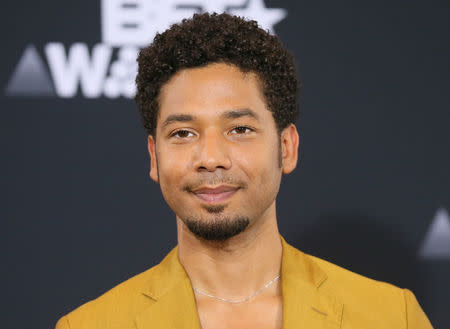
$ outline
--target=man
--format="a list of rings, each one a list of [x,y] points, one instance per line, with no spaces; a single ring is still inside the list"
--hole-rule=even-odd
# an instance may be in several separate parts
[[[297,165],[299,137],[294,124],[298,113],[296,100],[298,85],[292,56],[284,49],[277,38],[258,28],[256,23],[225,14],[201,14],[183,22],[156,36],[154,42],[139,54],[136,98],[148,136],[148,148],[151,160],[150,178],[160,184],[163,196],[176,215],[178,244],[160,264],[132,278],[60,319],[56,328],[176,329],[269,328],[297,329],[342,328],[393,328],[432,328],[411,291],[366,278],[304,253],[289,245],[278,233],[276,213],[276,199],[282,175],[290,173]]]

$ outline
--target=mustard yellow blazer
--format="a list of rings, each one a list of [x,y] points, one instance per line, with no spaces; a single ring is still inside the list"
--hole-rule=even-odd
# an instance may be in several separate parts
[[[290,245],[281,236],[282,246],[282,267],[281,272],[283,323],[283,329],[428,329],[432,326],[411,291],[361,276],[323,260],[303,253]],[[56,325],[56,329],[201,329],[193,292],[189,278],[178,259],[177,246],[158,265],[118,285],[98,298],[83,305],[60,319]]]

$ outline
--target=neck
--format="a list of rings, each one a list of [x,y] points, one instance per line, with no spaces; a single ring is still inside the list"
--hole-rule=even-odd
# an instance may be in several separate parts
[[[281,273],[282,246],[278,230],[274,203],[268,210],[265,215],[249,225],[245,231],[223,242],[219,243],[201,240],[192,234],[184,224],[181,219],[177,218],[178,238],[178,256],[190,279],[193,287],[216,296],[226,298],[243,298],[262,288],[268,282]],[[270,290],[274,294],[280,294],[279,283],[273,285]]]

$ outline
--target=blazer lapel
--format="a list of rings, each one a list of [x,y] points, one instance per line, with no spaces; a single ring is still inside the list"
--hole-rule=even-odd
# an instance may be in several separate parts
[[[283,329],[298,329],[302,328],[321,329],[337,329],[341,328],[343,305],[336,297],[327,295],[320,291],[320,286],[326,281],[327,277],[317,264],[316,264],[304,254],[295,248],[291,246],[281,237],[283,249],[281,277],[283,308]]]
[[[154,301],[151,306],[146,309],[135,318],[137,329],[201,329],[201,325],[198,316],[195,299],[189,278],[178,259],[178,247],[175,247],[164,259],[159,265],[155,267],[147,286],[143,293]]]
[[[282,262],[281,275],[283,310],[283,329],[337,329],[341,328],[343,305],[336,297],[328,295],[320,291],[320,287],[327,279],[326,275],[317,264],[312,261],[309,257],[290,245],[280,235],[282,243]],[[188,276],[178,259],[178,247],[175,247],[163,260],[159,265],[153,268],[143,294],[152,300],[152,304],[135,318],[137,329],[201,329],[193,290]]]

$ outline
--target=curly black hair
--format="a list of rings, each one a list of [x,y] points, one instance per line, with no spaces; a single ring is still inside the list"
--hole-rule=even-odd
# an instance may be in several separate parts
[[[135,99],[141,114],[143,124],[149,135],[155,136],[159,105],[158,98],[161,87],[177,72],[182,69],[200,67],[219,62],[237,66],[243,73],[252,72],[256,74],[261,83],[266,103],[273,116],[279,133],[291,123],[295,123],[298,113],[297,93],[300,87],[296,72],[293,56],[286,50],[277,38],[259,27],[256,21],[245,19],[227,14],[205,13],[193,15],[191,19],[183,19],[181,23],[172,25],[168,30],[155,36],[153,43],[140,51],[138,58],[138,73],[136,79],[137,91]]]

